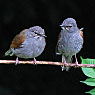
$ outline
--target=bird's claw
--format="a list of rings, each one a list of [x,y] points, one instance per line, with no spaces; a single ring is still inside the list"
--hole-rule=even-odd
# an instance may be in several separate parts
[[[37,65],[36,59],[34,57],[33,63],[34,61],[34,65]]]
[[[19,64],[19,61],[17,56],[15,65]]]

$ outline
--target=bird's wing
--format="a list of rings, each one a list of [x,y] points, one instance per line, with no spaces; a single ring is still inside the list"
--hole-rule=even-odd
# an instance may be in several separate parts
[[[79,29],[80,36],[82,37],[84,43],[84,39],[83,32],[82,30],[84,29]]]
[[[9,47],[14,48],[20,48],[22,43],[25,41],[26,37],[26,33],[24,33],[28,30],[26,29],[22,30],[19,34],[16,35],[12,41],[11,46]]]
[[[61,31],[58,36],[58,40],[56,48],[56,55],[60,55],[62,54],[58,51],[58,47],[61,39]]]

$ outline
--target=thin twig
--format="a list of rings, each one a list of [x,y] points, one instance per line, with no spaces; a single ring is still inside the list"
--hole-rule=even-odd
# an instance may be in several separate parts
[[[65,64],[61,62],[57,62],[45,61],[36,61],[36,64],[43,64],[56,65],[62,65],[70,67],[89,67],[94,68],[95,66],[95,64],[78,64],[70,63],[72,64],[68,63],[65,63]],[[14,60],[0,60],[0,63],[5,64],[12,64],[17,62]],[[19,64],[34,64],[34,61],[19,61]]]

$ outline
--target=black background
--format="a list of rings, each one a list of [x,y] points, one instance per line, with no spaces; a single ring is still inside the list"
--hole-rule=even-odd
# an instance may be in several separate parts
[[[0,0],[0,52],[0,59],[14,59],[14,61],[16,57],[4,57],[4,53],[9,49],[11,42],[14,36],[22,30],[26,28],[28,28],[32,26],[38,25],[45,29],[46,35],[48,36],[46,40],[47,44],[47,45],[44,51],[40,56],[36,58],[37,60],[56,61],[61,61],[61,56],[56,56],[55,52],[55,48],[56,46],[58,33],[59,33],[61,29],[59,26],[62,22],[65,19],[69,17],[73,17],[77,22],[79,28],[84,28],[84,44],[83,48],[77,56],[80,64],[81,63],[80,58],[80,56],[81,56],[85,58],[95,58],[95,29],[94,31],[95,25],[95,4],[94,0],[88,0],[84,1],[78,0]],[[60,66],[42,65],[36,65],[38,66],[30,65],[21,65],[21,64],[16,66],[13,64],[10,65],[2,64],[0,66],[0,95],[24,95],[22,94],[29,95],[84,95],[84,92],[89,90],[93,88],[79,82],[82,80],[84,80],[87,78],[82,72],[80,68],[74,69],[76,68],[71,68],[69,72],[63,71],[62,73]],[[18,59],[21,60],[25,60],[23,59]]]

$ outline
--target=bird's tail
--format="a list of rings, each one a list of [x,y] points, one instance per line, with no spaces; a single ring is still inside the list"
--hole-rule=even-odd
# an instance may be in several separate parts
[[[72,63],[72,57],[70,56],[63,56],[62,54],[62,60],[63,64],[64,62],[68,63]],[[70,67],[61,66],[62,68],[62,72],[64,70],[69,71]]]
[[[5,56],[12,56],[13,54],[11,48],[9,50],[5,52]]]

